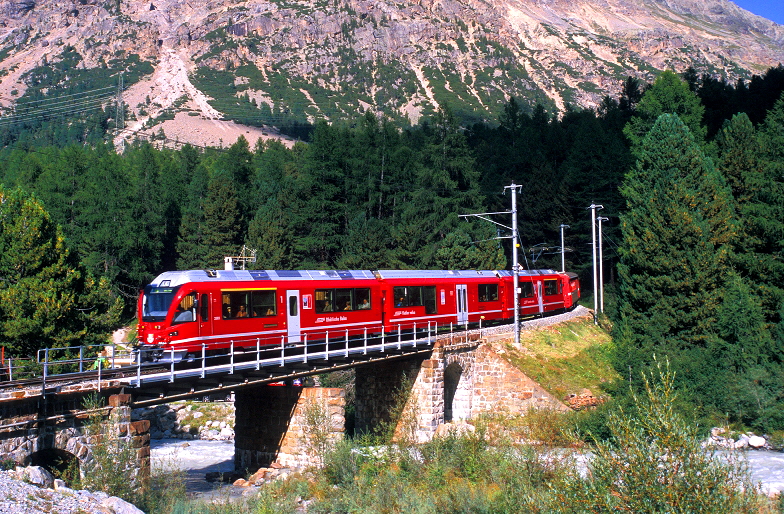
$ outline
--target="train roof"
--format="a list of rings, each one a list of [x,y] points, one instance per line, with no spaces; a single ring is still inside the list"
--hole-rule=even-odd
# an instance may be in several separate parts
[[[414,278],[451,278],[460,277],[464,278],[491,277],[497,277],[512,276],[513,272],[509,270],[378,270],[377,274],[383,279]],[[536,276],[557,274],[557,271],[546,269],[539,270],[520,270],[519,276]]]
[[[232,281],[261,281],[274,280],[278,281],[327,280],[356,280],[381,278],[386,279],[415,278],[453,278],[460,277],[467,278],[512,276],[512,272],[508,270],[380,270],[376,271],[364,270],[183,270],[165,272],[161,274],[152,281],[151,285],[157,287],[171,287],[191,282]],[[557,274],[555,270],[521,270],[519,276],[524,277]]]
[[[232,281],[257,281],[278,280],[282,281],[305,280],[350,280],[375,279],[373,272],[366,270],[185,270],[164,272],[154,279],[151,285],[156,286],[175,286],[191,282]]]

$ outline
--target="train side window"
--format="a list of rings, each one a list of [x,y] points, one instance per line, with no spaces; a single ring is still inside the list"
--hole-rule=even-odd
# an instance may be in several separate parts
[[[336,308],[333,296],[334,290],[318,290],[318,288],[315,292],[315,312],[318,313],[333,312],[340,309]]]
[[[176,309],[173,319],[173,324],[176,324],[195,321],[195,315],[196,293],[191,293],[182,298]]]
[[[497,301],[498,297],[498,284],[479,284],[478,286],[479,302]]]
[[[355,289],[356,308],[360,310],[365,310],[371,308],[370,299],[370,289],[365,288],[361,289]]]
[[[289,316],[294,317],[298,315],[298,308],[297,302],[298,304],[298,300],[297,296],[293,296],[289,297]]]
[[[546,296],[555,295],[559,293],[558,282],[557,280],[544,280],[544,295]]]
[[[521,297],[526,298],[534,298],[534,293],[533,284],[530,282],[520,282]]]
[[[209,321],[209,294],[201,294],[199,302],[200,314],[200,321],[205,322]]]
[[[336,289],[334,292],[335,310],[342,311],[349,311],[354,310],[353,294],[354,290],[352,289]]]
[[[250,314],[251,317],[267,317],[276,315],[275,294],[276,294],[274,290],[268,291],[253,291],[251,295],[251,304],[252,306]]]
[[[437,312],[436,290],[436,286],[422,286],[422,301],[425,308],[426,314],[436,314]]]
[[[408,289],[408,306],[422,306],[424,305],[422,297],[422,289],[421,285],[416,287],[412,287]]]
[[[394,303],[395,307],[406,307],[409,305],[407,297],[407,287],[394,287],[393,291],[394,299]]]

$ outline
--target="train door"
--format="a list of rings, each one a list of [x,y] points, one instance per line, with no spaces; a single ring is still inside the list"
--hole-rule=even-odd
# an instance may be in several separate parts
[[[287,290],[287,316],[288,338],[288,343],[301,343],[300,320],[300,309],[299,290]]]
[[[539,315],[543,314],[544,310],[543,295],[543,281],[539,280],[536,283],[536,295],[538,299],[538,303]]]
[[[457,284],[456,287],[456,297],[457,319],[458,323],[466,323],[468,320],[467,295],[467,285],[463,284]]]
[[[198,335],[203,336],[212,335],[212,321],[210,317],[210,308],[211,308],[209,300],[210,297],[208,293],[200,293],[198,301]]]

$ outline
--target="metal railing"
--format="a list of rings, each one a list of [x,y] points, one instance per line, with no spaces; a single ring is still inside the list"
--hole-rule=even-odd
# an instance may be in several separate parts
[[[234,374],[238,371],[257,370],[266,367],[284,367],[293,363],[327,362],[337,359],[348,359],[355,354],[358,360],[375,353],[385,354],[390,351],[418,350],[434,343],[438,338],[453,335],[457,332],[468,332],[468,322],[440,324],[430,321],[425,323],[403,323],[392,325],[371,324],[360,328],[307,331],[290,336],[285,334],[267,337],[234,338],[228,342],[203,343],[197,352],[192,350],[186,355],[176,348],[164,349],[152,349],[140,347],[132,351],[114,344],[38,349],[37,359],[9,359],[3,363],[9,382],[38,377],[42,382],[42,392],[46,392],[47,382],[88,374],[84,381],[97,380],[99,392],[104,374],[109,370],[124,370],[130,372],[122,380],[132,386],[140,386],[145,380],[154,381],[167,380],[172,383],[180,376],[192,377],[195,372],[201,378],[217,373]],[[150,375],[146,374],[154,368],[160,372]],[[126,378],[133,373],[134,379]]]

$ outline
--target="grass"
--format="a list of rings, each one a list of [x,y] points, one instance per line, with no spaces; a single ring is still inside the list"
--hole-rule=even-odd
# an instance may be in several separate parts
[[[531,331],[523,331],[520,338],[522,349],[516,349],[508,342],[503,357],[559,399],[570,393],[577,393],[585,388],[590,389],[597,396],[603,385],[620,378],[610,363],[612,340],[608,333],[588,319],[579,319]]]

